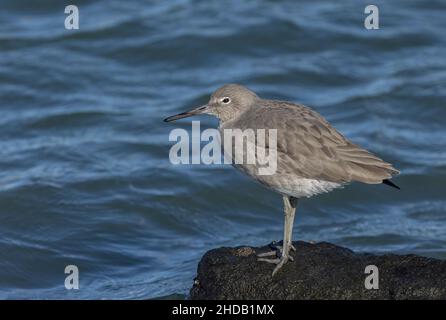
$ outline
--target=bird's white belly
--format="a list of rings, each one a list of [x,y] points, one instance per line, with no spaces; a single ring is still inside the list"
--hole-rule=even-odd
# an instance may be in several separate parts
[[[311,179],[301,178],[295,178],[287,181],[279,186],[271,187],[276,191],[282,194],[298,198],[309,197],[323,193],[329,192],[337,188],[342,187],[342,184],[327,181]]]
[[[304,178],[291,174],[256,175],[256,169],[250,166],[242,165],[233,165],[233,166],[272,190],[281,194],[298,198],[311,197],[315,195],[332,191],[334,189],[342,187],[343,184],[328,181]]]

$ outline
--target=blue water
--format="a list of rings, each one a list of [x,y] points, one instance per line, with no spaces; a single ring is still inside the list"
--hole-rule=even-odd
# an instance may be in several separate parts
[[[294,230],[295,239],[333,242],[357,251],[411,253],[446,259],[446,76],[445,1],[374,1],[380,10],[380,30],[365,30],[364,23],[366,1],[202,1],[180,0],[158,1],[76,1],[80,11],[80,30],[65,30],[64,5],[59,1],[34,1],[1,1],[0,13],[0,298],[52,299],[131,298],[184,297],[192,285],[198,261],[207,250],[221,246],[262,245],[281,238],[283,221],[281,198],[226,165],[173,166],[169,161],[169,132],[176,127],[190,130],[190,120],[167,124],[161,119],[206,102],[210,93],[224,83],[234,82],[246,85],[263,97],[297,101],[313,107],[349,138],[395,165],[403,173],[394,180],[402,187],[401,192],[382,185],[354,185],[300,203]],[[80,290],[66,290],[64,268],[74,263],[80,270]],[[203,128],[216,126],[216,119],[201,117]]]

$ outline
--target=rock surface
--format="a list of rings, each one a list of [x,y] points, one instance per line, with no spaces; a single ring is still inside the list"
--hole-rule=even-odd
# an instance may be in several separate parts
[[[297,250],[291,253],[295,261],[289,261],[272,279],[271,275],[274,265],[257,261],[256,254],[271,250],[268,246],[257,248],[250,247],[220,248],[208,251],[202,258],[198,267],[198,274],[190,293],[190,299],[446,299],[446,261],[412,255],[399,255],[391,254],[379,255],[356,253],[348,249],[324,242],[315,244],[300,241],[293,243]],[[364,269],[369,265],[375,265],[379,272],[379,289],[365,289],[366,274]]]

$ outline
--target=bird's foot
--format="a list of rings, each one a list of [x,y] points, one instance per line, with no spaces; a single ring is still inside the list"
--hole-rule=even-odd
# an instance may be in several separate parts
[[[269,246],[272,250],[267,252],[258,254],[257,256],[260,258],[271,256],[275,256],[274,255],[279,258],[283,255],[283,245],[282,247],[283,241],[278,242],[274,241],[273,242],[269,244]],[[293,250],[291,251],[296,251],[296,249],[291,243],[288,251]],[[292,262],[293,261],[293,257],[289,255],[289,252],[286,253],[286,254],[289,258]]]
[[[276,264],[276,266],[273,271],[272,273],[272,277],[282,268],[284,264],[288,262],[288,260],[289,260],[293,261],[291,256],[282,255],[280,258],[269,259],[263,258],[258,258],[258,261],[261,261]]]
[[[268,252],[258,254],[257,256],[259,261],[276,264],[276,266],[273,271],[272,276],[274,276],[282,267],[288,260],[293,261],[294,261],[294,258],[290,255],[289,251],[291,250],[296,251],[295,247],[291,244],[289,247],[288,252],[283,252],[283,246],[281,245],[282,241],[279,243],[273,242],[269,245],[272,250]],[[271,256],[276,256],[276,258],[264,258],[266,257],[270,257]]]

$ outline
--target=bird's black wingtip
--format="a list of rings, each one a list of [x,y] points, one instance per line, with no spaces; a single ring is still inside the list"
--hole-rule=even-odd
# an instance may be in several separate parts
[[[388,185],[397,189],[400,190],[400,187],[398,186],[388,179],[385,179],[381,182],[384,184]]]

